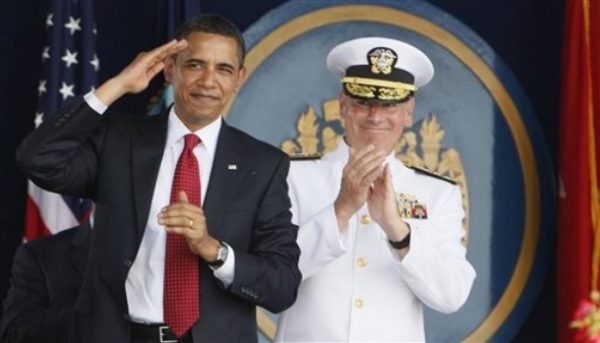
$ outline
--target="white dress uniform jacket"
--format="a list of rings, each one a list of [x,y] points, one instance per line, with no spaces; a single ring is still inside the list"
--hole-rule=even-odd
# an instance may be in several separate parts
[[[391,154],[387,159],[393,176],[395,192],[413,196],[426,207],[427,219],[405,219],[411,228],[409,253],[401,260],[390,245],[383,230],[370,218],[366,204],[351,218],[348,229],[343,235],[339,233],[333,205],[340,188],[342,170],[348,159],[348,146],[342,141],[339,147],[319,160],[293,161],[288,178],[294,220],[300,227],[298,238],[301,254],[299,263],[303,276],[296,303],[279,317],[276,340],[284,342],[352,342],[356,341],[385,342],[425,341],[422,304],[445,314],[458,310],[467,299],[475,276],[475,271],[465,257],[466,251],[461,242],[464,232],[461,222],[464,216],[460,189],[451,183],[416,171],[405,166]]]

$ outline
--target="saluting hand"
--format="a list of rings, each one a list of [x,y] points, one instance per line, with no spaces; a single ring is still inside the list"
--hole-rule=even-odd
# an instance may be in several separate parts
[[[164,69],[166,62],[165,60],[171,56],[186,48],[188,44],[186,40],[182,40],[178,41],[174,39],[150,51],[139,53],[133,61],[128,65],[116,76],[108,80],[95,91],[95,95],[106,105],[108,106],[125,94],[130,93],[138,93],[146,89],[151,81],[158,73]]]

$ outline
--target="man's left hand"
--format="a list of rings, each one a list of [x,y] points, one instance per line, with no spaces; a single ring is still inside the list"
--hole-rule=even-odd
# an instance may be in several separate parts
[[[394,241],[401,241],[409,232],[408,225],[404,222],[400,216],[397,208],[395,191],[393,187],[392,178],[389,165],[386,164],[383,172],[372,184],[367,201],[369,211],[374,221],[378,223],[385,232],[389,240]]]
[[[206,218],[202,209],[198,206],[189,202],[186,193],[182,191],[179,192],[177,202],[171,204],[162,209],[158,216],[158,223],[165,226],[167,232],[184,236],[191,251],[202,258],[206,261],[214,261],[216,257],[220,242],[208,234]]]

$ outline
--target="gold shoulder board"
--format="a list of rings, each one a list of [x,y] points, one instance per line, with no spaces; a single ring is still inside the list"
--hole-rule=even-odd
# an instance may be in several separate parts
[[[323,155],[319,153],[314,153],[316,154],[299,154],[289,155],[290,159],[290,160],[294,161],[311,160],[319,160]]]
[[[412,169],[419,173],[423,174],[442,180],[450,183],[454,185],[456,184],[456,181],[451,178],[442,175],[427,169],[420,167],[412,165],[406,164],[407,167]]]

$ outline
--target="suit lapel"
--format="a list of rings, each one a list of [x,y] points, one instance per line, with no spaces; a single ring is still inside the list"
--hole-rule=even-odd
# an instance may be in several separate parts
[[[204,202],[203,207],[207,220],[207,224],[212,234],[218,229],[237,189],[244,173],[246,172],[243,156],[243,147],[232,137],[235,135],[230,127],[224,121],[219,136],[208,187]]]
[[[131,159],[132,180],[137,221],[137,234],[138,242],[142,238],[149,212],[158,173],[162,158],[167,132],[167,121],[169,108],[162,115],[149,118],[147,123],[141,127],[137,133],[132,136]]]

